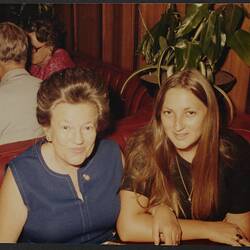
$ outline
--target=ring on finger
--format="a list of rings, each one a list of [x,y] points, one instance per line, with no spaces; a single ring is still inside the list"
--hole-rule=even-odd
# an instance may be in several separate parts
[[[243,239],[242,235],[238,233],[236,235],[236,240],[237,242],[242,239]]]

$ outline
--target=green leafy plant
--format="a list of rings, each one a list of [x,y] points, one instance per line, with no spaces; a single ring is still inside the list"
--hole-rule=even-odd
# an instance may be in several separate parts
[[[122,92],[130,79],[135,75],[155,71],[157,74],[157,82],[160,86],[163,76],[168,77],[177,71],[189,68],[196,68],[213,84],[215,84],[215,75],[222,65],[230,48],[233,49],[244,62],[250,66],[250,33],[240,28],[245,17],[249,16],[243,5],[235,4],[224,4],[215,9],[213,4],[204,4],[187,4],[185,17],[181,18],[180,14],[176,11],[176,4],[171,4],[161,16],[160,20],[149,30],[145,27],[146,31],[141,43],[138,48],[138,52],[145,58],[146,65],[134,72],[126,81],[123,86]]]

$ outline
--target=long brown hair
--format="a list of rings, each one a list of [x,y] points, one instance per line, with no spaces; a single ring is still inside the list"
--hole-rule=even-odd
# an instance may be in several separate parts
[[[212,87],[208,81],[196,70],[186,70],[179,72],[167,79],[165,83],[160,88],[155,102],[153,115],[149,124],[141,130],[136,133],[128,142],[125,153],[126,158],[126,168],[125,175],[131,176],[134,192],[142,188],[145,190],[149,181],[151,182],[151,190],[148,195],[149,200],[147,209],[163,202],[170,205],[178,215],[181,209],[178,193],[170,174],[176,166],[175,160],[177,153],[175,148],[164,131],[161,119],[162,108],[167,91],[172,88],[179,87],[184,88],[189,90],[207,107],[207,111],[203,128],[202,134],[199,140],[196,154],[192,162],[192,185],[193,189],[192,204],[192,214],[193,218],[202,219],[208,218],[216,209],[218,205],[218,182],[219,168],[218,164],[219,152],[219,114],[217,101]]]

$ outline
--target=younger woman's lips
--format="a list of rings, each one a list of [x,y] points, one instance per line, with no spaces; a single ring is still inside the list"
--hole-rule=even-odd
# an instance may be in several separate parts
[[[184,133],[176,134],[177,133],[174,134],[176,139],[181,140],[186,138],[187,134],[188,133]]]

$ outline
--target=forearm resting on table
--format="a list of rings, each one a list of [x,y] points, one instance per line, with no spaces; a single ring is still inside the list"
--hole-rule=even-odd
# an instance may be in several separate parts
[[[134,242],[153,242],[152,232],[152,228],[153,218],[151,214],[144,213],[140,213],[130,218],[123,217],[119,217],[117,223],[117,229],[119,236],[122,241],[129,242],[129,241]]]
[[[166,209],[169,213],[173,213],[171,209],[168,206],[164,205],[160,205],[150,209],[148,213],[144,211],[138,212],[135,214],[127,216],[120,216],[118,220],[117,227],[121,240],[125,241],[140,242],[153,242],[154,240],[152,235],[153,223],[153,217],[157,209],[161,208]]]
[[[146,196],[127,190],[120,190],[121,208],[117,223],[117,230],[120,237],[122,241],[141,242],[154,242],[154,244],[159,244],[160,240],[161,241],[169,245],[174,244],[178,244],[180,240],[181,230],[176,218],[171,208],[165,204],[161,204],[153,207],[147,210],[149,200]]]
[[[238,233],[239,234],[247,236],[240,224],[241,223],[235,223],[232,221],[203,221],[195,220],[179,219],[178,221],[181,227],[182,231],[182,240],[205,239],[209,239],[209,240],[217,242],[230,244],[228,239],[236,237]],[[243,231],[243,234],[239,233]]]
[[[209,222],[197,220],[185,219],[178,219],[178,221],[181,227],[182,232],[182,236],[181,240],[186,240],[203,239],[207,239],[209,238],[208,233],[208,224],[211,223],[216,223],[214,222]]]
[[[152,232],[153,216],[150,214],[142,213],[137,215],[133,218],[127,219],[126,221],[122,222],[122,226],[119,226],[119,220],[118,223],[118,232],[122,241],[141,242],[153,242]],[[196,220],[178,219],[178,221],[181,227],[182,233],[181,240],[187,240],[210,239],[210,233],[212,232],[212,228],[215,227],[217,222],[212,222]]]
[[[121,190],[120,192],[121,204],[121,208],[119,216],[117,222],[117,230],[120,237],[122,241],[141,242],[153,242],[152,230],[153,226],[153,216],[149,213],[147,213],[145,208],[147,205],[148,201],[147,197],[141,195],[138,197],[134,192],[125,190]],[[138,203],[138,198],[140,203]]]

